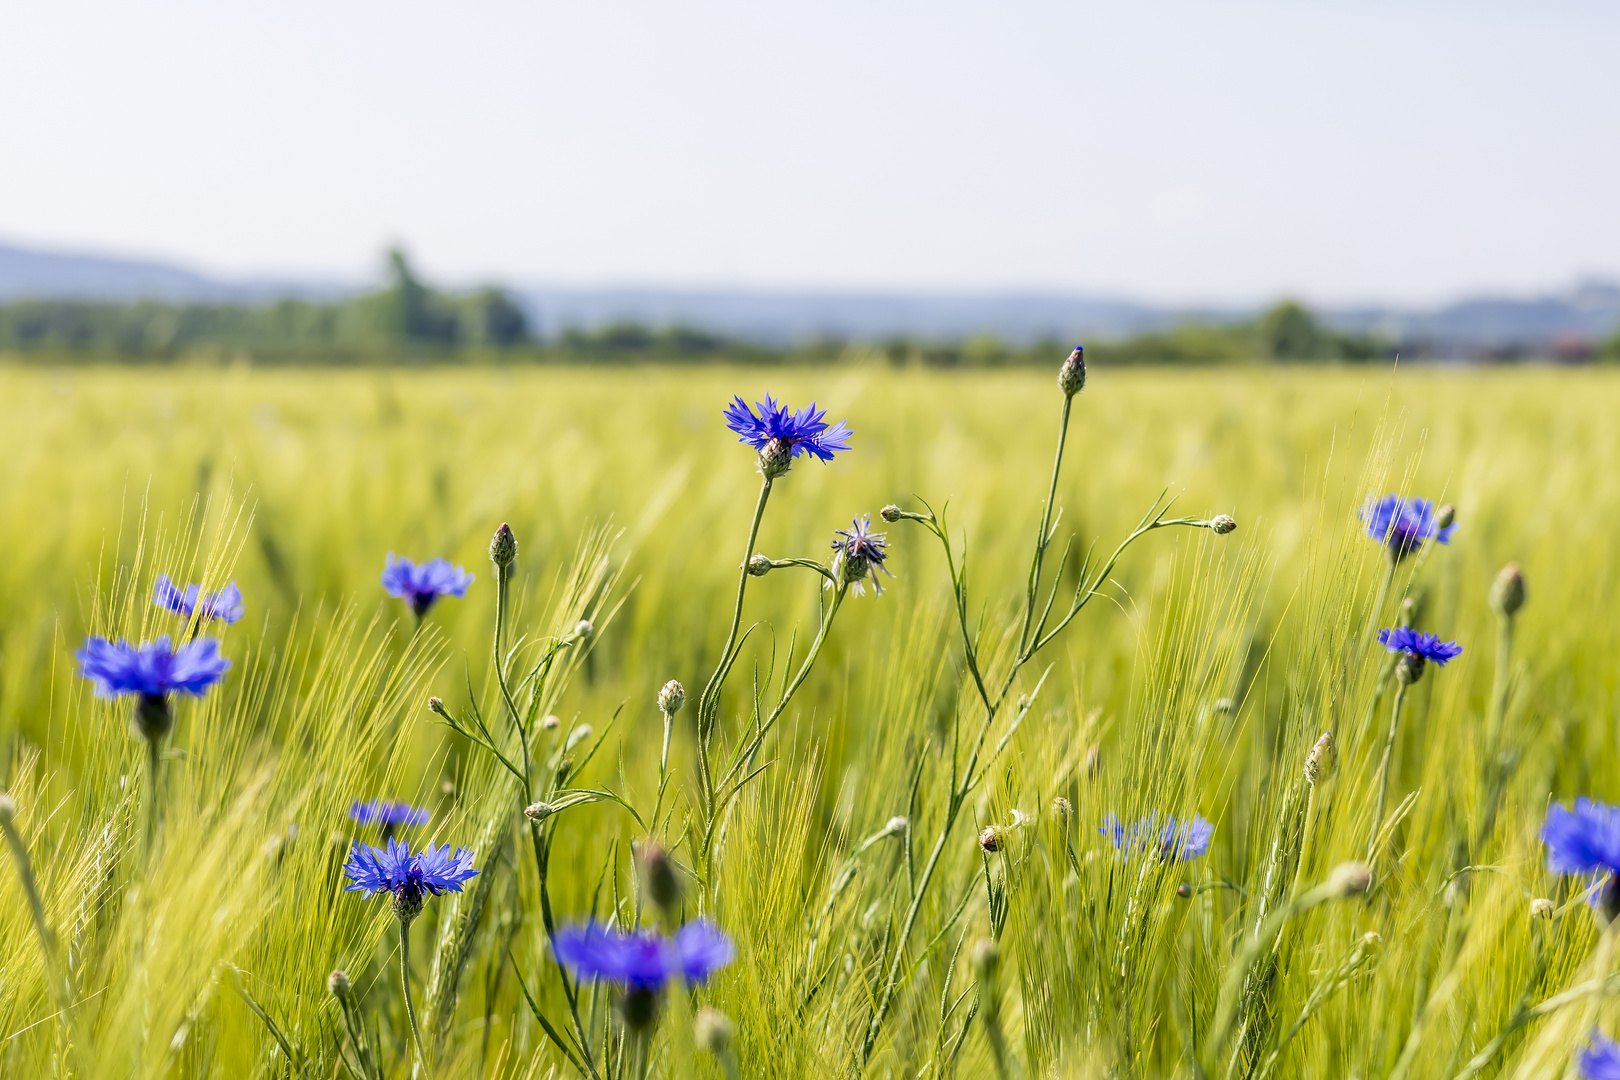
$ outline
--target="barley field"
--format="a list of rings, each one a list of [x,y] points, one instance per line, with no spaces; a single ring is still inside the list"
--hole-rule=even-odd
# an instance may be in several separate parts
[[[870,1077],[1530,1078],[1574,1076],[1593,1031],[1617,1032],[1615,929],[1601,926],[1583,875],[1551,873],[1541,832],[1552,807],[1620,798],[1620,371],[1536,368],[1095,370],[1067,407],[1051,371],[929,372],[863,366],[301,370],[0,367],[0,819],[0,1074],[9,1077]],[[202,696],[173,695],[171,731],[135,727],[136,699],[97,697],[75,656],[89,636],[146,641],[215,639],[231,668]],[[760,456],[724,427],[722,407],[766,395],[848,419],[851,446],[826,462],[800,456],[761,500]],[[350,890],[356,848],[384,840],[463,849],[464,883],[410,905]],[[1455,533],[1394,556],[1361,520],[1368,500],[1392,493],[1454,506]],[[461,564],[476,580],[416,617],[380,584],[389,554]],[[159,575],[243,593],[241,621],[198,622],[153,604]],[[859,560],[832,543],[861,514],[887,536],[881,594],[852,587]],[[1461,644],[1460,657],[1415,670],[1375,636],[1403,626]],[[426,822],[381,828],[355,820],[353,804],[380,798],[421,807]],[[1494,583],[1507,563],[1522,566],[1523,607]],[[490,560],[503,521],[518,545],[508,570]]]

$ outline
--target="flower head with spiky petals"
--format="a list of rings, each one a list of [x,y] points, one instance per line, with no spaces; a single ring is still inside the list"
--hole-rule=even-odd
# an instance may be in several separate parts
[[[738,396],[722,411],[727,427],[739,436],[739,440],[761,452],[763,468],[768,449],[776,449],[781,457],[780,471],[785,471],[791,460],[807,453],[829,463],[835,453],[849,449],[850,431],[845,420],[830,426],[825,420],[825,410],[817,409],[815,402],[796,413],[767,395],[763,403],[756,402],[757,414]]]
[[[431,811],[403,802],[380,800],[356,801],[350,807],[349,816],[360,825],[377,825],[385,827],[416,826],[424,824],[431,819]]]
[[[581,979],[595,978],[636,988],[656,989],[677,978],[689,983],[702,983],[715,971],[729,964],[735,955],[731,941],[711,923],[700,920],[686,924],[671,939],[646,930],[626,934],[596,923],[562,929],[557,933],[555,949],[558,961]]]
[[[97,696],[110,699],[125,695],[163,698],[174,692],[201,697],[208,688],[219,682],[232,663],[218,653],[218,641],[212,638],[200,638],[175,648],[169,635],[163,635],[155,640],[137,646],[122,640],[115,642],[99,637],[89,637],[75,655],[80,664],[80,675],[93,682]]]
[[[153,599],[154,605],[179,615],[196,616],[203,622],[218,620],[230,625],[241,619],[246,612],[242,594],[234,580],[217,592],[202,594],[199,584],[189,584],[182,589],[167,574],[159,576],[155,584]]]
[[[409,922],[419,914],[426,896],[462,891],[462,884],[481,872],[472,865],[474,855],[472,851],[446,845],[436,850],[431,843],[421,852],[413,854],[409,846],[391,838],[384,849],[356,842],[344,867],[344,874],[351,882],[344,890],[373,894],[386,891],[392,894],[394,910],[402,922]]]
[[[1606,1038],[1594,1029],[1590,1043],[1579,1053],[1577,1061],[1580,1076],[1586,1080],[1620,1080],[1620,1044]]]
[[[884,533],[872,532],[869,516],[863,515],[853,519],[851,529],[835,530],[833,570],[841,582],[851,586],[856,595],[863,595],[863,580],[869,577],[877,595],[881,595],[883,591],[878,575],[880,571],[887,576],[894,577],[885,565],[887,540]]]
[[[1213,833],[1213,825],[1198,814],[1184,820],[1168,815],[1151,814],[1128,828],[1114,814],[1108,814],[1098,831],[1109,838],[1115,848],[1128,855],[1137,850],[1153,853],[1160,861],[1179,862],[1201,857],[1207,853]]]
[[[1463,647],[1455,642],[1442,642],[1438,636],[1403,627],[1379,630],[1378,639],[1391,652],[1405,653],[1442,666],[1462,653]]]
[[[380,582],[390,595],[407,600],[416,616],[421,619],[441,596],[462,597],[475,578],[460,566],[453,566],[443,558],[435,558],[419,565],[406,558],[397,556],[390,551]]]
[[[1431,539],[1447,545],[1456,527],[1454,523],[1440,526],[1436,519],[1435,505],[1432,501],[1417,497],[1405,498],[1395,493],[1366,503],[1361,512],[1361,519],[1367,535],[1385,544],[1392,559],[1398,561],[1418,550],[1424,542]]]
[[[1599,873],[1620,874],[1620,807],[1593,802],[1583,797],[1576,800],[1573,811],[1555,803],[1550,807],[1540,836],[1548,849],[1548,870],[1557,874],[1588,874]]]

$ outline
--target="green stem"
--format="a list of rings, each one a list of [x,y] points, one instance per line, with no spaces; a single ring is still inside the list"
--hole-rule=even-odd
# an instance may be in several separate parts
[[[1065,394],[1062,407],[1060,427],[1047,499],[1044,507],[1028,581],[1026,609],[1020,636],[1020,654],[1027,650],[1035,611],[1037,605],[1045,551],[1050,541],[1051,521],[1061,465],[1065,451],[1067,430],[1071,414],[1073,397]]]
[[[1390,594],[1398,564],[1386,547],[1386,558],[1387,568],[1366,624],[1362,642],[1362,651],[1365,652],[1370,646],[1384,607]]]
[[[720,688],[739,634],[748,578],[748,563],[754,553],[757,536],[774,480],[766,476],[762,481],[748,536],[739,576],[732,622],[719,663],[700,697],[698,714],[700,747],[706,755],[709,735],[717,712]]]
[[[1400,717],[1409,684],[1398,678],[1396,693],[1392,704],[1390,725],[1385,741],[1379,770],[1378,795],[1368,850],[1368,862],[1373,863],[1377,854],[1376,847],[1383,822],[1384,810],[1386,805],[1390,768],[1394,744],[1397,736]]]
[[[159,738],[148,738],[146,742],[149,780],[145,811],[144,852],[144,863],[149,874],[155,857],[159,817],[161,769],[161,749]]]
[[[1499,616],[1496,661],[1486,731],[1486,755],[1485,772],[1488,780],[1494,774],[1501,750],[1500,742],[1509,693],[1509,679],[1513,634],[1513,616]]]
[[[1306,809],[1300,847],[1294,880],[1290,891],[1290,895],[1298,895],[1306,876],[1313,848],[1314,830],[1317,805],[1317,792],[1315,783],[1310,783],[1307,795]]]
[[[409,921],[401,919],[400,924],[400,961],[401,978],[405,1007],[418,1060],[424,1075],[431,1080],[432,1074],[420,1032],[413,1001],[409,970]]]

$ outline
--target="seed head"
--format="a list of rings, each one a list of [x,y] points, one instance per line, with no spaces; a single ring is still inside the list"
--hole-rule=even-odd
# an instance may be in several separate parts
[[[1058,385],[1066,398],[1071,398],[1083,389],[1086,381],[1086,369],[1083,346],[1077,344],[1059,369]]]
[[[1329,779],[1334,771],[1336,763],[1336,747],[1332,731],[1326,731],[1318,739],[1308,754],[1304,768],[1304,775],[1306,782],[1314,785],[1318,779]]]
[[[1003,829],[998,825],[991,825],[983,829],[978,838],[978,843],[982,851],[989,853],[995,853],[1001,849],[1003,838]]]
[[[1523,606],[1527,593],[1522,571],[1518,563],[1510,563],[1503,567],[1492,584],[1489,595],[1490,607],[1500,616],[1509,618],[1515,615]]]
[[[1554,916],[1554,903],[1548,898],[1535,898],[1530,905],[1530,914],[1533,919],[1551,920]]]
[[[334,969],[330,974],[327,981],[328,990],[334,996],[341,1000],[346,999],[350,993],[352,988],[348,975],[341,969]]]
[[[1229,534],[1237,529],[1237,522],[1231,515],[1221,514],[1211,519],[1210,528],[1217,535],[1225,535]]]
[[[909,823],[907,818],[903,816],[895,816],[890,819],[886,825],[884,831],[886,835],[893,836],[903,835],[909,829]]]
[[[527,818],[533,822],[539,823],[555,812],[555,808],[549,803],[542,801],[538,801],[525,808],[524,813]]]
[[[747,572],[749,576],[762,577],[769,573],[773,567],[771,558],[761,553],[756,553],[749,558],[747,565]]]
[[[793,445],[790,440],[783,438],[772,438],[759,451],[758,463],[761,474],[768,480],[773,480],[785,474],[791,466]]]
[[[1059,822],[1067,822],[1073,812],[1072,806],[1068,799],[1060,795],[1053,798],[1051,804],[1052,812]]]
[[[884,506],[880,512],[881,519],[889,523],[894,523],[901,519],[902,511],[897,505],[889,504]]]
[[[641,844],[637,853],[647,893],[657,906],[666,913],[673,913],[681,901],[681,888],[673,862],[665,851],[649,839]]]
[[[503,522],[493,535],[489,549],[490,560],[499,568],[505,569],[515,561],[518,549],[517,541],[509,525]]]
[[[694,1039],[698,1047],[713,1055],[721,1055],[728,1052],[736,1033],[735,1025],[725,1014],[714,1008],[706,1006],[698,1010],[694,1024]]]
[[[1335,898],[1340,899],[1363,894],[1371,888],[1373,880],[1373,871],[1366,863],[1351,861],[1336,866],[1330,873],[1326,883]]]
[[[672,717],[682,709],[685,703],[685,692],[681,682],[671,679],[660,690],[657,700],[660,711],[667,715]]]

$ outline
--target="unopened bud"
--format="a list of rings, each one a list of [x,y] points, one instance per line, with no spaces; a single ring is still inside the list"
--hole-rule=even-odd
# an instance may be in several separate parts
[[[514,534],[507,523],[502,523],[493,535],[489,549],[490,560],[498,567],[504,569],[510,566],[515,560],[518,549]]]
[[[759,453],[758,463],[760,471],[766,479],[773,480],[785,474],[790,469],[792,458],[792,445],[788,440],[776,438],[769,440]]]
[[[909,823],[907,818],[903,816],[895,816],[890,819],[885,826],[884,833],[890,836],[896,836],[903,835],[909,827]]]
[[[714,1008],[706,1006],[698,1010],[694,1023],[694,1039],[697,1046],[708,1053],[718,1056],[728,1052],[736,1034],[735,1025],[725,1014]]]
[[[1364,934],[1362,939],[1363,945],[1369,948],[1380,946],[1383,941],[1382,936],[1376,931],[1369,930]]]
[[[592,735],[593,731],[589,724],[581,724],[574,728],[567,738],[564,748],[565,752],[573,750],[577,745]]]
[[[1009,820],[1009,827],[1014,828],[1023,828],[1029,824],[1032,820],[1030,816],[1019,809],[1014,808],[1010,811]]]
[[[432,713],[448,718],[448,714],[442,699],[436,696],[430,696],[427,701],[427,706]]]
[[[902,512],[898,505],[889,504],[884,506],[880,512],[881,519],[892,524],[900,519]]]
[[[1237,529],[1237,522],[1233,516],[1221,514],[1211,519],[1210,528],[1217,535],[1225,535],[1229,534]]]
[[[554,731],[559,727],[561,722],[559,717],[553,714],[548,714],[543,716],[540,722],[541,728],[547,731]]]
[[[667,715],[672,716],[679,712],[685,704],[685,693],[684,688],[680,682],[672,679],[663,686],[658,695],[657,701],[659,710]]]
[[[997,825],[991,825],[983,829],[978,838],[978,843],[982,851],[993,854],[1001,849],[1003,837],[1003,829]]]
[[[1189,899],[1193,896],[1193,891],[1189,883],[1183,882],[1177,886],[1176,895],[1182,899]]]
[[[1214,704],[1214,708],[1217,713],[1224,715],[1228,715],[1234,712],[1236,708],[1236,702],[1231,697],[1223,697],[1216,700]]]
[[[1055,796],[1051,803],[1051,809],[1055,817],[1061,822],[1066,822],[1074,812],[1069,800],[1063,796]]]
[[[334,969],[330,974],[327,981],[327,986],[330,993],[341,1000],[346,998],[351,992],[352,987],[348,975],[341,969]]]
[[[769,573],[772,568],[772,560],[767,556],[761,553],[755,553],[749,558],[746,568],[749,576],[762,577]]]
[[[1456,509],[1454,505],[1448,503],[1439,507],[1435,514],[1435,525],[1437,529],[1443,530],[1450,527],[1455,521],[1456,515]]]
[[[1072,397],[1084,388],[1087,375],[1083,346],[1077,344],[1061,366],[1058,376],[1058,385],[1065,397]]]
[[[582,640],[591,638],[594,633],[594,627],[591,621],[587,619],[582,619],[576,625],[574,629],[574,636]]]
[[[1330,872],[1326,884],[1335,898],[1341,899],[1366,893],[1371,887],[1373,880],[1373,870],[1366,863],[1353,861],[1339,864]]]
[[[549,803],[542,801],[538,801],[525,808],[524,815],[533,822],[540,823],[555,812],[555,808]]]
[[[1317,740],[1308,754],[1304,768],[1304,775],[1306,782],[1314,785],[1319,779],[1330,778],[1335,768],[1336,760],[1335,740],[1331,731],[1326,731]]]
[[[1489,595],[1489,602],[1492,609],[1501,617],[1512,617],[1523,607],[1527,593],[1522,571],[1518,563],[1510,563],[1503,567],[1492,584]]]
[[[1548,898],[1534,898],[1530,905],[1530,914],[1533,919],[1551,920],[1554,916],[1554,903]]]
[[[681,901],[681,888],[673,861],[663,849],[649,839],[640,845],[637,854],[647,894],[659,908],[667,914],[673,913]]]
[[[980,981],[993,982],[999,970],[1000,958],[999,948],[993,939],[983,938],[976,942],[970,955],[971,964]]]

